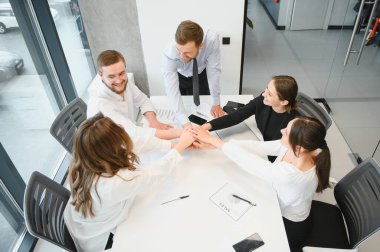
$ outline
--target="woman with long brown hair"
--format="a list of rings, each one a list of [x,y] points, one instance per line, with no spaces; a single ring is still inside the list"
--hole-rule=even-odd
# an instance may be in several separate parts
[[[179,153],[185,150],[195,140],[189,131],[183,131],[178,143],[161,159],[147,167],[140,167],[137,156],[133,151],[133,143],[124,129],[102,114],[98,114],[84,121],[76,132],[73,142],[73,159],[71,163],[68,176],[71,188],[71,197],[65,211],[65,221],[79,251],[99,251],[105,248],[117,225],[126,219],[130,208],[136,195],[149,186],[163,179],[174,170],[177,164],[182,158]]]
[[[220,139],[212,136],[201,128],[193,129],[195,135],[199,140],[216,147],[220,147],[227,157],[236,163],[239,167],[252,174],[270,183],[277,192],[279,202],[289,243],[292,250],[303,242],[311,228],[311,219],[309,215],[311,207],[312,198],[316,192],[321,192],[329,186],[329,177],[331,165],[330,152],[325,140],[326,130],[324,126],[317,120],[313,118],[301,117],[290,121],[286,127],[281,130],[282,136],[281,140],[271,141],[232,141],[225,143]],[[277,156],[276,160],[272,163],[262,157],[260,154],[271,155]]]
[[[257,127],[260,131],[265,141],[277,140],[281,138],[280,130],[284,127],[299,114],[295,109],[297,106],[296,98],[298,91],[298,86],[296,81],[293,77],[286,75],[278,75],[273,77],[262,94],[251,101],[243,107],[234,112],[212,120],[202,125],[202,128],[209,130],[217,130],[227,128],[240,123],[246,119],[254,115]],[[268,159],[272,162],[277,158],[273,156],[269,156]]]

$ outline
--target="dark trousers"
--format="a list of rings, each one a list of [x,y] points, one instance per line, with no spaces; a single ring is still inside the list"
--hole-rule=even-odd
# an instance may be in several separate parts
[[[193,88],[192,77],[186,77],[178,73],[179,79],[179,86],[181,95],[193,95]],[[204,70],[198,75],[199,77],[199,94],[202,95],[210,95],[210,93],[207,76],[206,72],[206,68],[205,70]]]
[[[304,243],[312,229],[312,219],[310,214],[304,221],[298,222],[294,222],[287,219],[283,217],[283,220],[291,252],[302,252],[302,244]]]

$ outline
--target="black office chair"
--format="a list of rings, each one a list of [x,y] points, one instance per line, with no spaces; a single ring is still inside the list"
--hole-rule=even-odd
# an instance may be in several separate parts
[[[69,103],[58,115],[52,124],[50,128],[50,132],[53,137],[70,153],[72,153],[72,146],[73,136],[76,130],[82,122],[86,119],[87,115],[86,116],[87,110],[87,106],[82,99],[78,97]]]
[[[30,234],[38,238],[44,239],[68,251],[77,251],[75,245],[65,224],[63,214],[69,198],[70,194],[69,190],[42,174],[36,171],[32,173],[32,174],[27,185],[24,197],[24,215],[27,228]]]
[[[316,251],[313,247],[345,249],[352,249],[354,252],[361,243],[375,233],[380,230],[380,168],[378,163],[372,158],[368,158],[351,171],[338,182],[334,189],[334,194],[338,207],[327,203],[317,201],[313,201],[310,214],[312,215],[313,223],[313,229],[303,247],[303,252],[312,251]],[[347,227],[347,232],[345,226],[345,222]]]
[[[307,95],[301,92],[298,92],[296,99],[298,103],[298,107],[296,109],[302,116],[306,116],[315,118],[319,120],[326,128],[327,129],[331,126],[332,122],[332,120],[328,113],[313,99]]]

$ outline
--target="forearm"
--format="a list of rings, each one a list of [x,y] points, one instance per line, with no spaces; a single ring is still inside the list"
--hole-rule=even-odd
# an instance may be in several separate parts
[[[169,104],[171,108],[174,112],[177,120],[179,121],[181,125],[185,124],[189,122],[189,120],[186,115],[186,110],[183,103],[181,95],[179,89],[179,85],[178,74],[177,72],[167,71],[169,72],[164,72],[164,77],[166,93],[168,98]]]
[[[152,124],[156,122],[157,122],[157,120],[155,112],[151,111],[148,111],[144,113],[144,115],[148,121],[150,126]]]
[[[168,130],[156,130],[155,136],[161,139],[164,139],[169,140],[174,139],[180,137],[182,130],[180,129],[172,129]]]
[[[230,114],[214,119],[207,123],[211,124],[210,125],[210,130],[213,130],[211,131],[227,128],[235,125],[245,120],[245,118],[240,116],[236,110],[234,113]]]

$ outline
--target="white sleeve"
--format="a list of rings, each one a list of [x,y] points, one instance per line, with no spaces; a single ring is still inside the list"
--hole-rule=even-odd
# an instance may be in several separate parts
[[[116,123],[123,127],[127,133],[128,133],[131,138],[135,136],[146,135],[151,136],[149,137],[154,137],[156,132],[156,129],[152,128],[142,127],[136,126],[135,123],[115,109],[107,101],[103,101],[105,102],[99,102],[98,107],[99,107],[99,111],[103,113],[104,116],[108,117]]]
[[[246,140],[231,140],[230,142],[237,146],[243,148],[247,151],[251,153],[253,153],[260,156],[277,156],[281,153],[282,147],[280,140],[266,141]]]
[[[253,153],[248,151],[245,149],[234,144],[229,142],[230,143],[226,143],[222,146],[222,150],[226,156],[234,162],[241,168],[249,173],[258,177],[268,182],[272,183],[277,180],[278,180],[277,175],[279,175],[278,170],[274,164],[267,160]]]
[[[175,114],[177,119],[180,123],[182,125],[189,122],[189,120],[187,117],[186,110],[183,103],[180,92],[179,87],[179,81],[176,63],[173,59],[170,59],[165,53],[163,56],[163,74],[166,93],[168,98],[170,107],[172,108]]]
[[[171,149],[171,142],[167,140],[160,139],[155,137],[156,129],[152,128],[136,126],[131,120],[127,118],[119,112],[114,110],[113,108],[106,103],[100,106],[100,110],[104,115],[108,117],[116,123],[123,127],[130,137],[134,145],[133,149],[136,154],[140,153],[156,151],[167,151]]]
[[[134,145],[133,150],[135,154],[139,154],[147,152],[162,152],[169,151],[171,148],[171,141],[167,140],[160,139],[156,137],[147,135],[138,135],[131,137],[132,140]]]
[[[133,100],[133,105],[139,108],[140,108],[142,114],[149,111],[155,112],[155,108],[148,97],[135,85],[133,74],[129,73],[128,76],[128,84],[130,87],[129,91],[130,90],[132,94]]]
[[[114,176],[114,180],[112,196],[110,200],[116,202],[123,201],[127,199],[135,196],[144,189],[165,179],[176,167],[178,163],[182,160],[182,157],[177,150],[170,150],[166,155],[156,162],[140,170],[130,171],[126,170],[122,170],[118,172],[118,174]]]
[[[220,103],[220,97],[221,89],[220,85],[221,65],[221,54],[219,42],[219,36],[217,35],[215,39],[216,40],[210,41],[212,43],[210,47],[211,52],[207,59],[207,63],[206,68],[208,83],[209,83],[210,93],[212,97],[213,105],[219,105]]]

